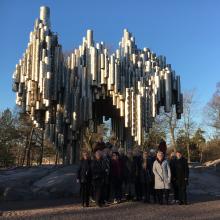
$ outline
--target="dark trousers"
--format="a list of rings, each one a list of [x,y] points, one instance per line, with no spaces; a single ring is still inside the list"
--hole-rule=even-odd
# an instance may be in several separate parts
[[[186,186],[185,184],[177,184],[178,197],[180,202],[186,204],[187,203],[187,199]]]
[[[104,195],[103,184],[102,180],[97,180],[93,182],[94,197],[96,204],[96,205],[101,206],[103,203],[104,205]]]
[[[148,182],[142,182],[142,194],[144,197],[144,202],[150,202],[150,183]]]
[[[159,204],[163,204],[163,199],[165,193],[165,200],[168,205],[169,197],[169,189],[156,189],[156,191],[158,202]]]
[[[120,179],[114,178],[113,177],[112,184],[112,190],[114,199],[119,200],[121,200],[122,196],[122,181]]]
[[[156,191],[154,187],[155,184],[154,181],[151,181],[150,186],[150,193],[153,197],[153,200],[155,204],[157,202],[156,195]]]
[[[84,205],[88,206],[89,205],[89,201],[90,191],[91,183],[89,182],[85,183],[81,183],[81,193],[82,203],[83,207]]]
[[[133,196],[134,192],[134,183],[129,179],[128,178],[125,182],[124,187],[125,192],[125,196],[126,200],[128,200],[132,199],[134,195]]]
[[[176,181],[171,181],[174,195],[174,200],[179,200],[178,195],[178,189]]]
[[[105,201],[109,201],[110,199],[110,190],[111,188],[110,183],[104,183],[103,189],[104,193],[104,196],[103,200]]]
[[[93,183],[92,185],[91,183],[90,192],[90,196],[92,200],[95,200],[94,189]]]
[[[142,196],[142,191],[141,182],[139,177],[136,177],[135,180],[135,188],[136,198],[138,201],[141,200]]]

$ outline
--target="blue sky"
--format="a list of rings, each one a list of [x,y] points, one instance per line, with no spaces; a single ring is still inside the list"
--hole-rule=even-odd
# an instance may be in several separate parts
[[[199,110],[208,102],[215,90],[216,83],[220,80],[220,71],[219,67],[220,59],[220,0],[159,0],[155,1],[143,0],[129,0],[123,1],[107,0],[84,0],[80,1],[68,0],[54,0],[48,1],[38,0],[0,0],[0,69],[0,111],[8,107],[13,108],[15,104],[15,96],[11,89],[11,76],[17,62],[26,48],[29,38],[29,33],[33,29],[34,21],[39,15],[39,6],[46,5],[51,8],[51,15],[52,31],[59,33],[59,41],[63,46],[64,50],[69,51],[80,44],[88,28],[94,29],[94,37],[96,41],[104,41],[113,48],[117,48],[118,43],[121,38],[124,28],[127,28],[135,37],[139,48],[148,47],[158,54],[162,54],[166,56],[167,60],[181,77],[182,85],[182,90],[187,90],[196,89],[197,93],[197,99]],[[198,111],[199,118],[201,111]]]

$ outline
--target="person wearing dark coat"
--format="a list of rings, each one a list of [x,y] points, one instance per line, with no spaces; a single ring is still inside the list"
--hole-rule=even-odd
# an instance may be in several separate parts
[[[122,198],[122,163],[120,159],[119,160],[119,156],[118,152],[114,152],[112,153],[111,168],[111,176],[112,190],[114,199],[114,203],[120,203]]]
[[[126,168],[126,163],[128,159],[126,154],[125,156],[125,152],[124,148],[120,148],[118,149],[119,157],[120,162],[121,160],[122,172],[122,178],[121,176],[122,184],[122,197],[126,197],[125,192],[125,190],[127,182],[126,183],[127,179],[127,173],[128,175]]]
[[[175,163],[175,179],[177,187],[178,193],[179,204],[181,205],[184,204],[186,205],[187,203],[187,196],[186,189],[188,184],[189,174],[189,169],[187,160],[183,156],[181,150],[177,150],[176,155],[177,159]]]
[[[154,187],[155,183],[153,170],[153,166],[155,159],[156,161],[156,157],[155,153],[156,153],[154,149],[151,149],[149,155],[148,159],[150,170],[151,176],[152,176],[150,184],[150,194],[152,195],[154,203],[158,202],[157,201],[156,196],[156,191]]]
[[[148,158],[148,152],[144,151],[146,152],[143,152],[142,166],[141,173],[141,177],[142,193],[144,201],[145,202],[150,203],[150,185],[152,177],[151,175],[149,159]]]
[[[142,198],[141,180],[142,161],[142,158],[139,150],[135,150],[134,152],[133,161],[133,166],[132,164],[133,170],[134,182],[135,188],[135,192],[136,196],[135,200],[138,201],[140,201]]]
[[[104,205],[104,196],[103,198],[104,192],[104,185],[105,171],[103,165],[102,157],[101,155],[101,151],[97,150],[95,154],[95,157],[93,161],[92,162],[91,168],[92,174],[92,181],[94,193],[94,197],[96,204],[96,205],[100,207]]]
[[[124,175],[125,183],[124,181],[125,185],[124,183],[125,191],[125,196],[126,200],[130,200],[133,199],[134,193],[134,184],[133,167],[133,158],[132,151],[130,150],[127,151],[126,159],[124,163],[124,171],[125,177]]]
[[[108,147],[107,149],[106,147],[103,151],[103,158],[102,162],[103,160],[104,176],[104,187],[103,185],[104,191],[104,195],[103,195],[105,203],[110,201],[110,192],[111,182],[110,178],[111,164],[111,158],[109,154],[110,154]]]
[[[80,163],[77,174],[77,182],[81,183],[80,184],[80,189],[82,200],[82,206],[85,207],[85,206],[88,207],[89,205],[89,200],[91,185],[91,161],[87,152],[83,152],[82,155],[82,159],[80,162]]]
[[[178,201],[178,190],[176,182],[176,169],[175,171],[176,164],[176,160],[177,160],[175,152],[171,152],[170,156],[169,165],[170,163],[171,177],[171,184],[173,189],[174,197],[173,203],[177,203]]]

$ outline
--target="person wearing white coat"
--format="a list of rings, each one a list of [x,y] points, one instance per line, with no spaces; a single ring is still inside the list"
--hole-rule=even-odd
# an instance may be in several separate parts
[[[169,194],[171,178],[171,174],[170,167],[168,162],[164,157],[164,156],[163,152],[159,151],[158,150],[156,159],[153,165],[153,171],[155,179],[155,188],[157,195],[157,197],[159,204],[163,204],[163,196],[165,193],[165,198],[167,205],[169,201]]]

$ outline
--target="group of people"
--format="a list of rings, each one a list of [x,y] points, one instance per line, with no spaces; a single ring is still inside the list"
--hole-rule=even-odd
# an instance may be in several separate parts
[[[86,150],[82,152],[82,159],[81,159],[77,175],[77,182],[80,183],[80,190],[83,207],[88,207],[90,202],[91,201],[95,201],[97,206],[101,207],[109,203],[119,203],[123,200],[143,201],[147,203],[170,204],[169,196],[170,194],[170,190],[173,189],[174,197],[172,203],[187,204],[187,197],[186,188],[188,184],[189,172],[187,160],[183,156],[181,150],[177,150],[176,152],[172,152],[169,158],[167,158],[166,151],[167,151],[166,142],[162,140],[158,147],[157,151],[152,149],[148,152],[147,150],[141,151],[138,147],[133,150],[129,150],[125,153],[124,149],[120,148],[118,149],[108,145],[103,142],[98,143],[94,151],[91,156]]]

